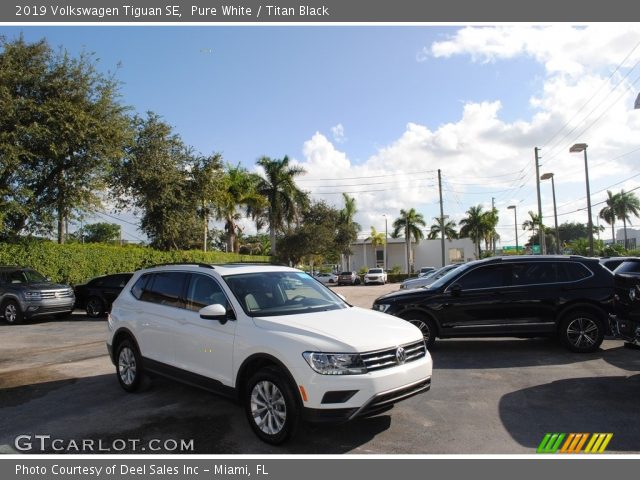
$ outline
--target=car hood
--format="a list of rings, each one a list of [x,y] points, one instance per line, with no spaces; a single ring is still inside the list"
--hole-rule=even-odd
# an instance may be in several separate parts
[[[402,290],[391,292],[377,298],[374,303],[393,303],[400,300],[402,303],[410,302],[415,299],[417,301],[423,299],[427,296],[433,295],[439,291],[426,288],[415,288],[417,289]]]
[[[257,327],[268,330],[281,332],[298,337],[304,336],[304,341],[313,345],[318,351],[341,352],[364,352],[392,347],[420,340],[422,336],[421,332],[413,325],[401,319],[382,313],[356,307],[351,307],[345,309],[311,313],[300,315],[291,315],[268,317],[254,317],[253,319]]]

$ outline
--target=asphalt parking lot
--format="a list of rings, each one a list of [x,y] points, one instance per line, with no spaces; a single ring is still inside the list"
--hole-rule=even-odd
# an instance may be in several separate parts
[[[0,453],[23,451],[16,446],[16,436],[25,435],[32,439],[30,453],[55,452],[50,440],[59,439],[57,446],[67,446],[91,439],[95,453],[151,453],[150,442],[163,453],[249,454],[271,453],[440,454],[533,454],[546,432],[614,433],[607,453],[640,453],[640,424],[637,420],[640,391],[640,350],[626,349],[620,341],[606,339],[598,353],[582,355],[570,353],[552,339],[491,339],[438,341],[431,353],[434,361],[432,388],[428,393],[406,400],[384,415],[335,426],[302,426],[296,437],[284,446],[274,447],[262,443],[253,435],[239,406],[213,394],[166,380],[155,380],[149,389],[139,394],[126,394],[119,386],[105,348],[106,321],[90,319],[78,312],[66,320],[43,319],[16,326],[0,325]],[[378,295],[399,288],[395,285],[334,287],[353,304],[368,308]],[[172,449],[175,443],[192,441],[193,450]],[[120,439],[141,440],[135,445],[129,442],[122,451]],[[33,441],[35,435],[50,436],[48,441]]]

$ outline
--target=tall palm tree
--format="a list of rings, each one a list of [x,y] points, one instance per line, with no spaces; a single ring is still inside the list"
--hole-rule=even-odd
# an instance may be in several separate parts
[[[344,243],[346,249],[341,253],[347,258],[347,270],[351,270],[350,259],[351,252],[350,245],[356,240],[358,232],[361,230],[361,226],[356,222],[354,221],[354,217],[357,211],[355,198],[351,197],[346,193],[342,194],[344,201],[344,207],[340,213],[340,220],[348,237]]]
[[[425,237],[420,227],[425,227],[426,225],[423,215],[419,213],[413,208],[407,210],[402,209],[399,216],[393,223],[393,232],[392,236],[398,237],[401,231],[405,232],[404,233],[406,248],[406,265],[407,273],[409,273],[411,261],[410,254],[410,245],[412,237],[417,243]]]
[[[528,212],[530,218],[526,220],[522,223],[522,229],[531,231],[534,238],[539,238],[541,227],[544,232],[544,225],[541,223],[540,216],[532,211]],[[542,250],[542,245],[540,247]]]
[[[481,253],[481,240],[485,237],[487,230],[487,226],[485,214],[482,205],[477,205],[469,208],[466,213],[468,215],[459,222],[461,228],[459,233],[460,237],[466,237],[471,238],[476,245],[476,255],[479,260]]]
[[[238,253],[239,247],[236,240],[240,230],[239,221],[243,216],[237,211],[238,207],[245,207],[248,211],[253,210],[259,210],[264,204],[264,200],[262,196],[257,193],[256,188],[258,177],[250,173],[239,165],[234,167],[228,165],[227,170],[222,178],[220,188],[214,206],[214,213],[216,218],[225,222],[224,228],[227,233],[227,251]]]
[[[601,209],[599,213],[599,217],[612,227],[612,242],[615,246],[615,230],[616,210],[615,208],[619,198],[619,194],[612,194],[612,191],[607,190],[608,197],[606,201],[606,206]]]
[[[268,157],[261,157],[256,163],[264,169],[264,177],[261,177],[256,190],[267,199],[267,216],[271,245],[271,255],[276,255],[276,233],[283,230],[285,226],[289,226],[298,219],[301,211],[308,202],[308,195],[297,187],[294,178],[306,172],[302,167],[290,166],[290,159],[286,156],[282,159],[272,159]]]
[[[452,220],[448,220],[444,219],[444,227],[442,226],[442,222],[440,217],[434,217],[435,223],[431,225],[429,234],[428,234],[427,238],[432,240],[440,238],[442,232],[444,231],[445,238],[450,241],[458,238],[458,233],[455,228],[456,226],[456,222]]]
[[[631,216],[638,217],[640,214],[640,201],[636,195],[632,192],[626,192],[622,189],[614,208],[617,218],[623,221],[624,235],[624,246],[626,250],[628,248],[627,231],[627,222],[631,223]]]
[[[495,252],[496,240],[499,239],[499,235],[496,230],[499,220],[498,211],[494,207],[490,210],[483,213],[483,221],[485,225],[485,233],[484,237],[485,243],[485,247],[487,250],[490,249]]]
[[[366,248],[366,241],[370,241],[375,255],[376,255],[376,265],[377,263],[377,255],[376,251],[378,246],[384,246],[386,242],[385,235],[383,232],[377,232],[376,228],[371,225],[371,232],[369,237],[365,241],[365,250]],[[365,267],[366,265],[366,254],[365,256]]]

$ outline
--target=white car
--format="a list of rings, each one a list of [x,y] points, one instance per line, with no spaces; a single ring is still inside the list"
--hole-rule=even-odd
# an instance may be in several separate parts
[[[258,438],[277,445],[291,437],[300,421],[343,421],[388,410],[398,401],[429,390],[433,363],[419,329],[402,319],[371,310],[350,306],[337,295],[304,272],[292,268],[261,265],[187,265],[160,266],[136,272],[114,303],[108,321],[108,348],[120,385],[128,392],[137,391],[146,381],[147,373],[166,376],[237,398],[244,407],[248,421]]]
[[[337,284],[338,279],[338,275],[337,275],[333,273],[317,273],[314,277],[315,279],[324,284]]]
[[[373,283],[386,284],[387,280],[387,274],[383,268],[370,268],[364,277],[364,284],[367,285]]]

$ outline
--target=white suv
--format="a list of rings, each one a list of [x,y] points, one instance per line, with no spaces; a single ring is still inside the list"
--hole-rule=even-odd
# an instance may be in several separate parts
[[[370,283],[379,283],[383,285],[387,283],[387,274],[383,268],[370,268],[367,273],[364,277],[364,284],[367,285]]]
[[[147,374],[158,374],[238,398],[243,405],[251,427],[262,440],[276,445],[291,437],[301,419],[312,421],[343,421],[387,411],[394,403],[430,389],[432,362],[419,329],[404,320],[381,313],[350,306],[330,290],[302,271],[285,267],[245,265],[164,265],[136,272],[113,305],[109,320],[108,348],[121,386],[128,392],[137,391]]]

